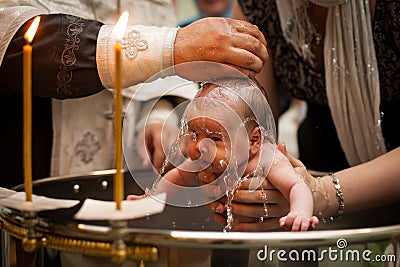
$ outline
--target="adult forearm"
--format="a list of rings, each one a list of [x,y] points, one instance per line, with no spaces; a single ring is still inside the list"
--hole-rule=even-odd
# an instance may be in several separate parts
[[[105,88],[112,88],[114,84],[115,73],[114,46],[115,40],[111,34],[113,25],[104,25],[98,21],[88,20],[74,16],[62,14],[53,14],[49,15],[43,15],[33,44],[33,94],[37,96],[58,98],[60,99],[81,97],[96,93]],[[125,45],[123,49],[123,86],[126,87],[143,82],[153,75],[164,69],[173,65],[173,46],[177,29],[173,28],[148,27],[140,26],[130,26],[125,37]],[[25,42],[23,36],[30,24],[31,19],[23,24],[16,33],[9,44],[0,68],[0,87],[3,94],[17,94],[22,92],[22,72],[21,68],[22,58],[21,50]]]
[[[345,204],[344,213],[349,213],[368,209],[389,204],[399,200],[400,192],[400,166],[399,162],[400,156],[400,148],[398,148],[366,163],[340,171],[334,174],[339,178],[340,187],[343,194],[344,206]],[[332,181],[332,177],[328,175],[321,178],[320,190],[325,192],[325,197],[326,201],[322,200],[320,195],[315,201],[317,213],[322,210],[322,216],[332,216],[336,214],[339,209],[339,200],[336,194],[336,190]]]
[[[371,208],[388,204],[400,199],[400,148],[398,148],[366,163],[338,172],[336,176],[341,177],[341,183],[345,199],[348,203],[347,211],[349,212]]]
[[[220,18],[207,18],[195,22],[184,28],[152,27],[139,25],[129,26],[124,37],[121,41],[122,49],[122,85],[126,87],[143,82],[164,70],[158,77],[164,77],[176,73],[188,79],[195,80],[204,80],[233,74],[242,76],[244,74],[253,76],[260,71],[268,56],[265,39],[257,27],[246,22]],[[33,94],[39,96],[60,98],[60,99],[86,96],[97,92],[105,88],[113,88],[115,79],[115,72],[114,45],[116,41],[111,32],[115,25],[104,25],[100,22],[64,14],[43,15],[33,45]],[[10,42],[2,40],[0,48],[6,46],[7,50],[1,63],[0,72],[0,88],[4,94],[16,94],[21,92],[22,83],[20,66],[22,61],[21,49],[25,42],[23,36],[30,23],[26,21],[16,33]],[[207,62],[206,67],[198,61]],[[223,64],[209,64],[210,61]],[[198,62],[194,64],[182,64],[189,62]]]

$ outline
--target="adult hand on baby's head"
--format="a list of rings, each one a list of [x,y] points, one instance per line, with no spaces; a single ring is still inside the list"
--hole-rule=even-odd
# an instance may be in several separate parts
[[[231,76],[223,71],[217,71],[214,69],[202,68],[201,71],[192,69],[185,68],[186,64],[178,65],[182,63],[201,61],[209,61],[227,64],[240,71],[246,75],[252,77],[261,70],[264,63],[268,57],[265,38],[261,32],[256,26],[244,21],[225,18],[219,18],[213,17],[198,20],[185,27],[179,29],[176,37],[174,49],[174,61],[177,74],[188,79],[199,81],[204,79],[204,75],[208,75],[206,79]],[[200,73],[203,77],[198,77]]]

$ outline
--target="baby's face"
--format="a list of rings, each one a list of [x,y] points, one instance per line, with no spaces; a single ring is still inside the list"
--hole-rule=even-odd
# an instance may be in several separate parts
[[[221,124],[214,120],[206,117],[197,117],[188,121],[189,140],[188,147],[188,154],[192,160],[197,160],[203,169],[204,168],[208,171],[217,174],[222,174],[230,162],[232,150],[232,139],[238,140],[237,136],[231,136],[237,134],[237,131],[233,134],[228,132]],[[241,143],[233,142],[236,143],[235,150],[235,155],[237,155],[238,165],[242,161],[248,159],[248,149],[246,145],[248,146],[248,137],[239,138],[240,142]]]
[[[202,168],[207,168],[208,171],[219,174],[223,172],[229,162],[230,146],[229,137],[227,132],[221,124],[212,119],[201,117],[192,119],[188,123],[189,138],[188,149],[188,154],[192,160],[196,160],[200,164]]]

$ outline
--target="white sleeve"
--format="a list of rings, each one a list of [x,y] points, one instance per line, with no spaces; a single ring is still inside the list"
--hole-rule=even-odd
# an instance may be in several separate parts
[[[18,30],[26,21],[35,16],[48,13],[43,9],[31,6],[24,6],[14,3],[14,1],[10,1],[10,6],[6,5],[0,7],[0,66],[2,62],[8,46],[12,39],[14,35]],[[13,3],[17,6],[12,6],[11,3]]]
[[[169,67],[173,66],[173,51],[175,39],[178,28],[160,27],[136,25],[134,26],[128,26],[125,36],[121,41],[122,49],[122,86],[126,87],[144,82],[149,78],[160,71]],[[114,46],[116,41],[111,33],[114,25],[105,25],[101,27],[98,37],[97,44],[96,58],[98,71],[102,84],[107,88],[113,88],[115,77],[115,63]],[[173,67],[170,72],[165,75],[173,75]]]

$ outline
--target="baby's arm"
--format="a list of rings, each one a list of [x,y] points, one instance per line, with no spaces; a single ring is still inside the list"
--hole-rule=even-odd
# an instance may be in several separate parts
[[[185,187],[193,185],[195,183],[197,174],[196,172],[192,172],[186,171],[188,169],[184,167],[188,165],[187,164],[186,162],[181,165],[168,171],[160,180],[157,186],[156,192],[153,192],[156,194],[164,192],[168,192],[174,191],[175,185]]]
[[[282,217],[279,221],[281,227],[285,226],[290,227],[292,231],[306,231],[310,229],[314,229],[319,222],[318,218],[316,216],[312,216],[313,208],[312,197],[310,192],[307,186],[304,187],[305,183],[297,182],[299,183],[294,184],[290,190],[289,200],[290,202],[290,212],[286,216]]]
[[[172,194],[177,191],[179,187],[186,187],[194,184],[196,180],[197,172],[190,172],[186,170],[191,169],[192,162],[188,160],[188,161],[170,170],[164,175],[162,177],[159,181],[154,191],[151,192],[152,195],[154,195],[165,192],[172,195]],[[133,200],[145,197],[146,195],[139,196],[133,195],[128,195],[127,200]]]
[[[290,212],[285,216],[280,219],[280,226],[285,226],[290,227],[292,231],[304,231],[315,228],[319,222],[317,217],[313,216],[313,200],[311,192],[302,178],[295,170],[290,163],[286,156],[277,149],[275,149],[275,156],[269,173],[267,179],[290,201]]]

